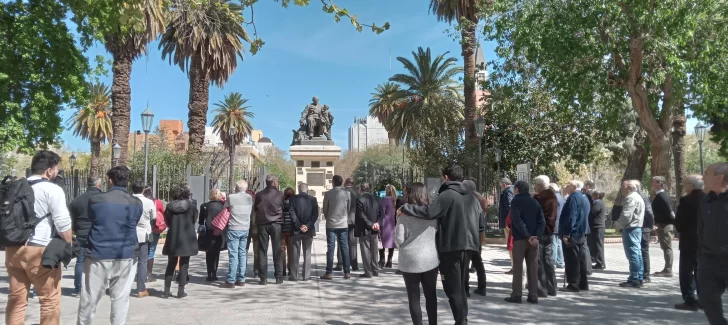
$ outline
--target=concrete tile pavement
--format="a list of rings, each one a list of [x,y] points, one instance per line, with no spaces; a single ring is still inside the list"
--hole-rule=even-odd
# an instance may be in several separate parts
[[[149,284],[150,297],[139,299],[132,296],[127,324],[287,324],[336,325],[391,324],[411,324],[403,280],[391,270],[385,270],[380,277],[372,279],[359,279],[355,273],[351,280],[344,280],[341,272],[335,272],[333,281],[317,280],[325,271],[326,251],[325,235],[321,233],[314,239],[312,280],[296,283],[287,281],[282,285],[259,286],[252,277],[252,258],[249,258],[247,284],[244,288],[226,289],[219,288],[220,282],[211,284],[204,281],[205,273],[204,253],[192,258],[190,270],[191,282],[187,287],[188,297],[183,299],[172,298],[165,300],[160,298],[163,285],[161,279]],[[510,294],[511,277],[502,273],[510,267],[507,252],[503,246],[486,246],[482,253],[486,266],[488,285],[488,297],[473,296],[469,303],[469,319],[471,324],[665,324],[708,324],[702,312],[693,313],[674,310],[671,306],[681,300],[677,276],[673,278],[653,278],[653,283],[642,289],[628,289],[617,287],[618,283],[626,279],[628,267],[621,244],[607,244],[606,251],[608,270],[595,272],[590,278],[591,291],[577,294],[560,294],[554,298],[541,299],[539,305],[516,305],[504,303],[503,298]],[[73,263],[64,271],[62,307],[62,324],[75,324],[79,300],[70,296],[73,283],[73,269]],[[438,323],[449,324],[453,322],[446,296],[438,283]],[[97,309],[95,324],[109,324],[109,298],[103,298]],[[37,299],[31,299],[26,312],[26,324],[39,324],[39,305]],[[7,274],[3,264],[0,268],[0,305],[6,305],[8,289]],[[651,247],[652,270],[661,270],[663,265],[662,252],[656,244]],[[154,274],[163,272],[167,259],[158,254]],[[221,255],[220,274],[226,275],[227,253]],[[558,269],[558,281],[563,284],[563,269]],[[475,288],[475,275],[471,274],[471,286]],[[272,279],[272,263],[269,263],[269,278]],[[674,270],[678,260],[676,251]],[[0,312],[4,320],[4,307]]]

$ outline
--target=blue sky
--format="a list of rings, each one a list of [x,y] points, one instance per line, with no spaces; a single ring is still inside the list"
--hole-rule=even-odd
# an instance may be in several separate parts
[[[462,63],[460,45],[451,35],[455,29],[439,21],[428,12],[429,1],[417,0],[370,0],[364,1],[342,0],[335,2],[357,16],[362,23],[376,22],[379,26],[390,21],[391,29],[379,36],[366,29],[359,34],[347,19],[335,24],[332,15],[323,12],[318,1],[312,1],[312,6],[282,8],[278,2],[264,0],[255,5],[255,21],[259,35],[266,43],[258,54],[253,56],[246,52],[236,71],[223,88],[210,87],[210,106],[221,100],[227,92],[241,92],[248,100],[256,116],[251,122],[278,146],[287,151],[290,143],[293,129],[297,128],[301,112],[315,94],[323,104],[328,104],[335,118],[332,135],[336,144],[346,150],[348,146],[348,128],[356,117],[367,116],[370,95],[376,85],[385,81],[390,75],[390,50],[391,54],[391,74],[403,70],[395,58],[399,56],[409,57],[418,46],[430,47],[435,55],[448,51]],[[141,129],[140,115],[148,103],[155,115],[155,126],[162,119],[182,119],[186,130],[189,81],[185,74],[177,67],[162,59],[156,43],[149,44],[150,53],[135,61],[131,78],[132,96],[132,131]],[[65,130],[61,136],[69,150],[89,152],[89,144]],[[483,43],[486,61],[494,59],[493,44]],[[87,56],[108,55],[100,44],[88,51]],[[692,132],[696,120],[690,118],[687,129]],[[65,121],[73,112],[65,110],[62,114]],[[104,81],[111,85],[110,74]],[[248,32],[252,34],[252,26],[248,26]],[[208,114],[208,126],[212,118]]]
[[[445,31],[450,28],[449,24],[438,22],[428,11],[428,1],[416,0],[371,0],[365,1],[343,0],[335,2],[358,16],[360,22],[382,24],[388,21],[392,25],[388,32],[377,35],[366,29],[359,34],[347,19],[336,24],[331,15],[323,12],[318,1],[313,1],[311,6],[282,8],[278,2],[267,0],[255,4],[255,21],[259,35],[267,43],[254,57],[246,52],[236,71],[224,88],[210,87],[210,105],[221,100],[226,93],[237,91],[248,99],[254,113],[253,125],[286,151],[290,143],[293,129],[297,128],[301,112],[315,94],[319,96],[323,104],[328,104],[335,118],[333,137],[336,144],[346,150],[348,146],[348,128],[356,117],[367,116],[370,93],[390,76],[390,48],[392,57],[392,73],[401,72],[400,64],[394,59],[398,56],[409,57],[418,46],[429,47],[437,54],[447,51],[462,62],[459,43]],[[132,97],[132,131],[141,129],[140,115],[148,103],[155,115],[155,126],[162,119],[182,119],[186,130],[189,82],[185,74],[177,67],[162,59],[156,42],[150,45],[150,53],[134,62],[131,79]],[[61,135],[67,146],[76,151],[89,151],[89,144],[66,131]],[[89,57],[107,54],[101,45],[87,51]],[[493,47],[485,45],[486,61],[493,57]],[[72,113],[66,110],[63,114],[65,120]],[[104,81],[111,84],[110,74]],[[252,34],[252,26],[248,26],[248,32]],[[208,125],[212,118],[208,114]]]

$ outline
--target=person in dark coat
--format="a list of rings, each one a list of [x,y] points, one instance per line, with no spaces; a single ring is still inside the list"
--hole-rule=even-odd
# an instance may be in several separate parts
[[[559,222],[560,226],[559,233],[563,242],[563,248],[566,265],[566,276],[568,284],[566,288],[561,288],[560,291],[569,292],[576,292],[589,289],[587,277],[587,263],[591,262],[587,259],[586,238],[586,234],[588,230],[588,217],[590,209],[589,201],[581,191],[583,183],[579,181],[573,180],[565,187],[565,192],[569,195],[561,214]]]
[[[603,201],[604,193],[595,190],[592,194],[593,201],[592,202],[589,218],[589,224],[591,231],[588,237],[588,244],[590,251],[590,255],[592,256],[595,263],[592,269],[606,269],[606,263],[604,253],[605,226],[606,220],[606,208]]]
[[[544,236],[544,231],[546,223],[542,209],[538,201],[529,195],[529,184],[524,181],[517,181],[514,187],[514,194],[516,194],[511,203],[512,235],[514,239],[513,249],[514,261],[514,271],[512,283],[512,292],[510,297],[505,298],[505,302],[518,303],[522,303],[523,277],[523,263],[525,258],[527,268],[528,296],[527,301],[534,304],[538,303],[538,255],[539,240],[550,236]]]
[[[188,280],[188,273],[190,257],[197,255],[199,250],[195,228],[195,218],[198,213],[196,206],[190,198],[191,194],[189,188],[185,185],[180,185],[171,190],[172,202],[168,203],[165,212],[164,218],[168,229],[162,253],[168,257],[168,262],[165,274],[165,279],[164,298],[169,298],[171,295],[171,284],[174,277],[174,272],[177,264],[179,261],[179,285],[177,297],[182,298],[188,296],[185,292],[184,288]]]
[[[510,212],[511,202],[514,196],[513,191],[513,187],[510,179],[506,178],[502,178],[500,181],[500,185],[502,190],[499,201],[499,228],[504,230],[504,236],[510,243],[510,228],[506,226],[506,218]],[[513,251],[509,250],[509,254],[511,261],[511,269],[504,274],[513,274],[513,257],[512,252]]]
[[[293,230],[293,240],[292,238],[294,252],[292,261],[290,261],[291,265],[291,272],[289,276],[289,281],[298,281],[299,260],[302,252],[304,256],[303,268],[301,273],[303,281],[308,281],[310,276],[311,264],[311,250],[313,238],[315,235],[315,224],[319,216],[319,207],[316,198],[308,194],[308,186],[305,182],[298,185],[299,195],[292,196],[289,200],[291,217],[294,223]]]
[[[644,283],[651,283],[650,272],[650,260],[649,247],[651,240],[651,232],[653,229],[655,220],[651,204],[648,196],[644,192],[640,183],[638,182],[639,187],[638,192],[644,201],[645,207],[645,212],[642,227],[642,233],[641,246],[643,263]]]
[[[558,213],[558,199],[555,192],[549,188],[550,180],[547,175],[540,175],[535,178],[534,185],[535,194],[534,198],[539,204],[542,210],[546,224],[542,235],[539,239],[538,252],[538,276],[539,282],[538,293],[539,297],[556,296],[557,290],[556,274],[554,264],[554,246],[553,241]]]
[[[481,253],[482,251],[482,246],[484,243],[486,222],[485,219],[485,213],[482,213],[479,217],[479,227],[480,243],[478,252],[474,252],[471,256],[471,266],[470,273],[474,272],[476,273],[478,286],[474,292],[474,293],[482,296],[486,296],[486,274]],[[463,184],[471,189],[473,195],[475,196],[479,203],[483,212],[487,210],[487,203],[485,198],[480,193],[476,191],[477,187],[473,179],[468,179],[463,182]],[[469,281],[470,275],[468,274],[465,288],[467,297],[470,297],[469,288]]]
[[[685,182],[685,191],[689,193],[680,199],[674,223],[676,230],[680,233],[679,244],[680,255],[679,258],[679,281],[683,302],[675,305],[675,309],[682,310],[698,311],[699,307],[695,292],[699,290],[696,285],[696,278],[698,267],[698,223],[700,204],[704,200],[705,194],[703,190],[704,184],[701,175],[690,175]]]
[[[283,209],[284,193],[278,190],[279,183],[276,175],[267,175],[265,181],[266,187],[262,191],[258,192],[254,198],[255,223],[258,230],[258,251],[259,257],[258,266],[259,284],[263,285],[267,285],[268,269],[268,253],[269,243],[272,248],[273,261],[274,265],[274,275],[276,279],[276,284],[282,284],[283,280],[282,275],[283,273],[281,251],[281,226],[283,222]]]
[[[362,183],[360,187],[361,194],[358,198],[356,204],[355,227],[354,229],[355,235],[359,240],[361,251],[362,261],[364,272],[360,277],[370,278],[374,276],[378,276],[378,271],[379,267],[377,263],[378,245],[378,236],[381,224],[384,218],[384,211],[381,205],[379,197],[371,193],[371,187],[369,183]]]
[[[291,216],[289,198],[295,195],[295,189],[289,187],[284,190],[283,222],[281,229],[281,248],[283,276],[286,276],[287,272],[291,273],[290,263],[287,264],[287,260],[293,260],[293,252],[292,243],[293,229],[294,225]]]
[[[212,222],[217,215],[223,210],[225,199],[222,192],[217,189],[210,190],[210,201],[201,205],[199,223],[203,231],[199,236],[200,249],[206,251],[206,258],[207,276],[206,281],[218,281],[217,272],[219,264],[220,253],[225,245],[225,241],[222,235],[214,235],[214,228]]]
[[[662,271],[654,273],[654,276],[663,277],[672,277],[673,252],[672,247],[672,241],[675,236],[675,231],[673,226],[675,215],[672,209],[672,199],[669,193],[665,190],[666,182],[665,177],[660,176],[656,176],[652,178],[651,186],[655,194],[652,204],[652,208],[654,215],[657,228],[657,233],[660,246],[664,254],[665,265]]]
[[[69,210],[72,221],[72,228],[76,241],[75,245],[77,258],[74,270],[74,296],[80,294],[82,287],[82,281],[83,267],[85,259],[85,250],[81,247],[85,247],[88,241],[88,234],[91,227],[91,221],[89,220],[88,213],[89,198],[94,195],[102,193],[101,186],[103,181],[98,177],[89,177],[87,181],[88,188],[86,192],[80,195],[73,200],[69,206]]]

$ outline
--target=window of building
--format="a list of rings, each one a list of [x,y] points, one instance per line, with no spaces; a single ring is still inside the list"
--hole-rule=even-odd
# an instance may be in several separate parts
[[[297,160],[296,165],[297,163],[297,167],[304,167],[304,161],[302,160]]]
[[[311,167],[314,168],[320,168],[320,161],[312,161],[311,163]]]
[[[329,167],[333,167],[334,164],[333,161],[328,161],[327,163],[326,161],[326,166]]]

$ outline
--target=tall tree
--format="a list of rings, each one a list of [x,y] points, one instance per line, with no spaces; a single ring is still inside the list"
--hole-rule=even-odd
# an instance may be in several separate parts
[[[476,132],[474,123],[477,117],[477,109],[478,101],[476,89],[476,58],[475,54],[476,46],[476,30],[478,25],[480,12],[484,6],[481,0],[430,0],[430,12],[436,15],[439,21],[456,22],[460,25],[462,56],[464,60],[464,120],[467,140],[471,143],[476,144],[478,139]]]
[[[252,42],[244,27],[243,6],[224,0],[173,0],[170,9],[170,23],[159,44],[163,59],[168,58],[188,74],[190,85],[189,91],[188,118],[189,140],[188,157],[195,157],[201,150],[204,140],[209,98],[209,88],[212,82],[221,88],[236,69],[238,56],[242,61],[243,41]]]
[[[378,85],[372,94],[369,103],[370,108],[369,115],[377,118],[383,125],[388,133],[390,147],[397,144],[396,130],[389,124],[391,114],[395,111],[402,102],[402,99],[397,97],[401,90],[398,84],[391,82],[386,82],[383,84]]]
[[[630,99],[632,107],[639,116],[639,123],[647,136],[651,158],[651,175],[669,175],[672,148],[670,134],[676,110],[686,103],[687,95],[696,84],[708,82],[688,77],[701,65],[718,69],[721,62],[708,55],[710,46],[726,47],[720,42],[712,43],[725,38],[711,39],[709,30],[725,24],[717,13],[723,5],[721,0],[703,0],[695,2],[671,1],[609,1],[596,4],[592,1],[507,0],[494,3],[496,9],[486,25],[487,37],[500,43],[496,51],[513,51],[537,65],[551,88],[557,89],[559,102],[590,105],[607,92]],[[603,89],[605,81],[612,89]]]
[[[673,123],[672,138],[672,143],[673,157],[675,177],[676,195],[678,198],[683,196],[684,188],[684,182],[687,178],[686,167],[685,147],[686,123],[685,107],[681,107],[676,110],[676,116]]]
[[[163,30],[165,25],[164,12],[164,0],[133,0],[122,4],[118,7],[98,2],[90,4],[99,6],[108,13],[107,21],[97,24],[108,24],[108,26],[97,26],[103,35],[103,41],[106,48],[113,58],[112,71],[113,75],[111,93],[112,106],[113,140],[121,146],[120,164],[125,164],[128,158],[128,151],[131,111],[131,89],[130,82],[133,61],[147,52],[147,44],[157,38]],[[111,1],[117,5],[116,1]],[[119,10],[114,12],[114,8]]]
[[[89,97],[87,105],[79,107],[69,121],[70,126],[75,136],[79,136],[85,140],[89,140],[91,145],[91,153],[90,172],[92,177],[99,177],[99,159],[101,151],[101,144],[112,138],[111,101],[111,94],[108,86],[102,83],[89,84]]]
[[[253,127],[249,119],[254,118],[255,114],[249,110],[252,106],[246,106],[248,99],[243,98],[240,93],[234,92],[225,96],[224,100],[215,104],[216,108],[214,111],[215,115],[212,122],[213,131],[219,135],[225,146],[229,148],[233,145],[241,144],[245,137],[250,135]],[[230,137],[230,130],[233,126],[236,131],[234,139]]]
[[[60,111],[66,106],[76,106],[85,99],[85,74],[89,72],[87,59],[77,47],[73,36],[66,25],[67,7],[61,2],[53,0],[38,0],[32,1],[13,0],[0,2],[0,63],[0,152],[19,151],[27,153],[55,142],[62,129]]]

